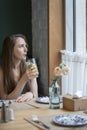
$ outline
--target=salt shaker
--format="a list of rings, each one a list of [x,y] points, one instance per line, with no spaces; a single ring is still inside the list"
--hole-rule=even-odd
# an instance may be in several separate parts
[[[14,116],[14,112],[12,108],[11,107],[11,103],[13,102],[9,101],[8,111],[8,115],[9,121],[11,121],[15,119]]]

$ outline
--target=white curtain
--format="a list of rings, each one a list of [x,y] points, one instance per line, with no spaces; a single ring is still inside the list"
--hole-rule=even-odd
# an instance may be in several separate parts
[[[69,66],[70,70],[68,74],[69,75],[66,75],[62,76],[62,94],[66,94],[68,93],[74,95],[77,91],[81,91],[83,96],[87,96],[87,54],[74,52],[63,50],[59,51],[61,52],[62,63],[64,63]]]

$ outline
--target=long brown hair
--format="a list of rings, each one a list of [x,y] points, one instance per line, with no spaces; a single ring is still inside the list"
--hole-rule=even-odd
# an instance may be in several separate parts
[[[24,39],[27,44],[27,42],[26,37],[24,35],[20,34],[14,34],[10,36],[8,36],[6,37],[3,42],[2,55],[2,63],[3,77],[4,89],[6,93],[10,93],[15,87],[16,86],[16,82],[14,80],[12,72],[12,68],[14,68],[14,60],[13,51],[16,41],[16,39],[20,37]],[[25,72],[26,68],[25,63],[24,61],[21,61],[21,65],[20,70],[21,75]]]

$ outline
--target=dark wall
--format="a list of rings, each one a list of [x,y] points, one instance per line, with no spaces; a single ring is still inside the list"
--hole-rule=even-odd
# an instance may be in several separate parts
[[[48,4],[48,0],[32,0],[32,53],[33,57],[35,57],[37,61],[39,72],[38,84],[39,86],[39,94],[42,95],[48,95],[48,88],[49,90],[48,83],[48,65],[49,67],[48,60],[49,56],[48,58],[49,49],[48,51],[49,46],[48,43],[49,43],[48,39],[49,41],[48,32],[49,34],[48,29],[49,31],[48,26],[48,19],[49,17],[48,6],[49,8]]]
[[[32,54],[31,55],[32,51],[32,30],[31,15],[31,0],[0,0],[0,55],[1,57],[2,45],[3,39],[8,35],[16,33],[21,33],[25,35],[26,35],[27,38],[29,43],[29,52],[28,54],[30,58]]]

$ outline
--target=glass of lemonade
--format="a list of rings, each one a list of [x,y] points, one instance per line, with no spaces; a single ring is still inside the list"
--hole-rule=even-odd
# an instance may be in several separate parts
[[[26,61],[27,68],[31,70],[32,71],[35,67],[37,69],[37,73],[38,72],[37,64],[35,58],[31,58]],[[38,77],[38,74],[36,74],[35,78],[36,77]]]

